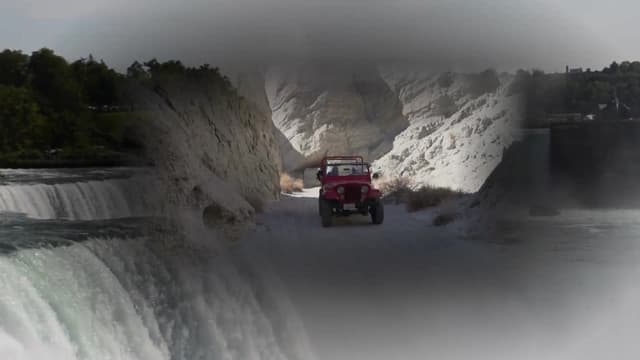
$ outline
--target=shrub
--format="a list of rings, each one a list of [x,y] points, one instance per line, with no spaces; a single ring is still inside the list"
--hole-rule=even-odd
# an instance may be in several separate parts
[[[280,178],[280,187],[282,192],[290,194],[294,192],[302,192],[304,187],[303,180],[298,178],[294,178],[287,174],[283,173]]]
[[[407,210],[410,212],[414,212],[429,207],[434,207],[440,205],[445,200],[454,197],[460,196],[462,193],[458,191],[447,188],[424,186],[417,190],[409,192],[407,202]]]
[[[387,181],[379,182],[378,187],[382,192],[385,199],[393,201],[396,204],[407,201],[409,194],[412,191],[410,187],[411,182],[408,178],[404,177],[399,177]]]

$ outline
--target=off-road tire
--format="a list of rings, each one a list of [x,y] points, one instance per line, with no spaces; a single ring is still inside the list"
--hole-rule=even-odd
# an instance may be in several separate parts
[[[382,202],[377,200],[375,204],[371,206],[370,211],[372,223],[378,225],[383,223],[384,219],[384,207]]]
[[[321,221],[321,223],[323,227],[329,227],[331,226],[333,221],[333,217],[331,205],[328,201],[321,199],[320,200],[319,206]]]

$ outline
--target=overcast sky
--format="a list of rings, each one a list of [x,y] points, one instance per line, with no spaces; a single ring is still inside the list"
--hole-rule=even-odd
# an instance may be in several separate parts
[[[285,62],[290,60],[369,61],[394,61],[425,62],[455,69],[476,69],[492,67],[507,71],[520,67],[562,71],[565,65],[600,68],[613,60],[640,59],[640,44],[637,40],[637,16],[640,12],[640,2],[636,0],[591,1],[587,0],[494,0],[490,1],[376,0],[133,0],[0,0],[0,48],[22,49],[27,52],[46,46],[71,59],[91,54],[122,70],[134,60],[177,58],[191,64],[207,62],[212,64]]]

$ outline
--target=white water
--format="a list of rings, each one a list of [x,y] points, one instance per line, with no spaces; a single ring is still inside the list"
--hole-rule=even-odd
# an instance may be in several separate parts
[[[288,359],[279,341],[253,290],[232,264],[213,252],[191,250],[184,248],[172,249],[171,254],[154,251],[144,239],[94,239],[87,242],[53,249],[23,250],[11,256],[0,256],[0,359],[125,359],[138,360],[185,359]]]
[[[82,220],[105,219],[146,215],[143,197],[136,189],[140,189],[139,183],[129,179],[123,180],[107,180],[54,184],[11,184],[0,186],[0,212],[12,212],[23,213],[32,218],[41,219],[57,219]]]

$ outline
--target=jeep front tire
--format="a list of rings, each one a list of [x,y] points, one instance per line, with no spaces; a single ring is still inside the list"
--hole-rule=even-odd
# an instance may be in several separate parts
[[[371,206],[370,211],[372,223],[378,225],[383,223],[384,219],[384,207],[382,202],[378,200]]]
[[[329,227],[332,225],[333,217],[331,205],[328,200],[320,199],[319,209],[320,211],[321,223],[323,227]]]

